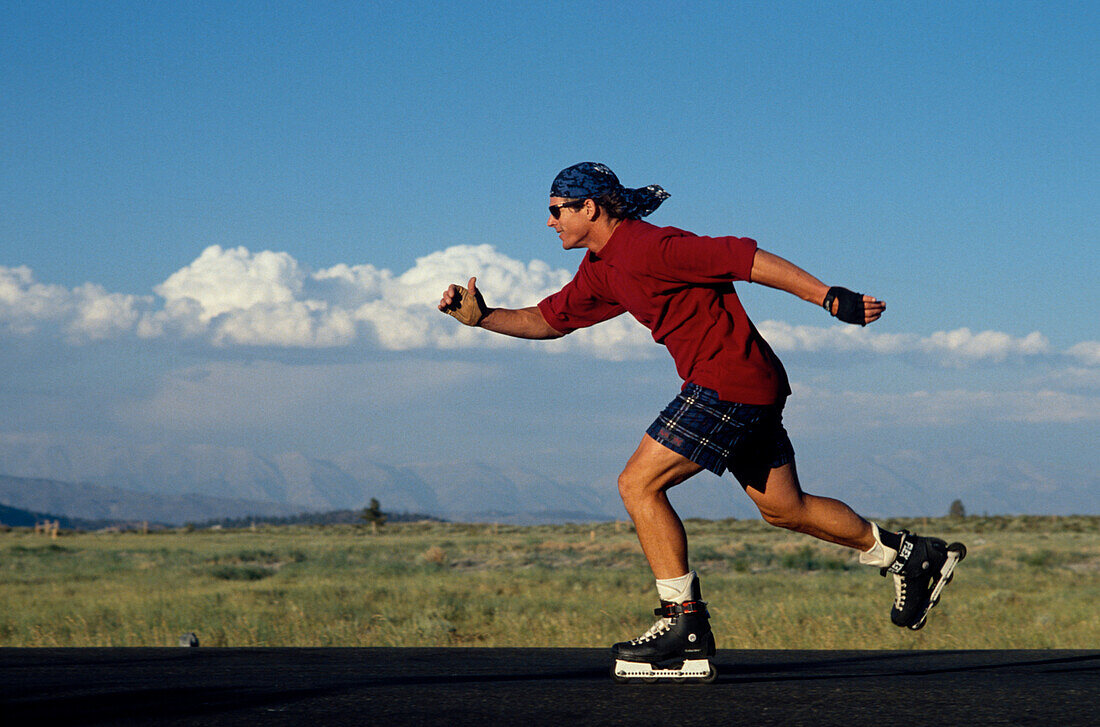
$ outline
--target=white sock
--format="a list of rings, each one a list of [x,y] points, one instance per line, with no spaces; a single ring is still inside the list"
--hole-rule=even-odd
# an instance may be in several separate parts
[[[859,558],[859,563],[881,568],[890,566],[894,561],[897,555],[897,551],[884,545],[881,540],[877,524],[871,523],[875,544],[868,550],[860,553]]]
[[[690,571],[686,574],[677,578],[667,579],[657,579],[656,584],[660,600],[676,603],[682,603],[691,599],[691,588],[693,580],[697,577],[695,571]]]

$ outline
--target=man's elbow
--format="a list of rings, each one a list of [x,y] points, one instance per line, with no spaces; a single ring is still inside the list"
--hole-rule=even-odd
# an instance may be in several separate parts
[[[558,330],[543,319],[543,326],[539,336],[543,339],[548,340],[556,339],[564,337],[566,333]]]
[[[555,339],[563,337],[567,333],[557,330],[548,320],[540,307],[535,306],[529,309],[530,316],[533,327],[537,329],[537,337],[541,339]]]

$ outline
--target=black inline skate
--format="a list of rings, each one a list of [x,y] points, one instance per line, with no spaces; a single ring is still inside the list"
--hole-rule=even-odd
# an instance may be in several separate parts
[[[717,673],[709,659],[716,651],[705,602],[700,601],[697,581],[692,587],[692,599],[682,603],[661,601],[661,606],[653,611],[660,618],[645,634],[630,641],[613,644],[612,651],[616,660],[612,672],[613,679],[620,683],[641,681],[647,683],[665,679],[681,682],[689,681],[709,683],[716,678]]]
[[[882,576],[893,575],[895,587],[895,598],[891,613],[891,620],[896,626],[917,630],[923,627],[930,611],[938,603],[942,590],[952,579],[955,566],[966,556],[966,547],[961,543],[956,542],[949,545],[941,539],[916,536],[903,529],[900,533],[902,539],[894,563],[881,570]]]

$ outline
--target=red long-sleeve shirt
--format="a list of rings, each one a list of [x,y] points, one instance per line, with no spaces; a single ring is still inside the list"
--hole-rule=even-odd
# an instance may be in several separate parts
[[[777,403],[791,393],[783,365],[750,321],[734,289],[733,280],[749,280],[757,245],[753,239],[732,237],[700,237],[672,227],[660,228],[639,220],[623,220],[598,255],[587,253],[575,277],[560,291],[542,300],[537,306],[549,325],[564,335],[628,312],[651,331],[653,339],[668,349],[685,384],[693,383],[715,390],[723,400],[756,405]]]

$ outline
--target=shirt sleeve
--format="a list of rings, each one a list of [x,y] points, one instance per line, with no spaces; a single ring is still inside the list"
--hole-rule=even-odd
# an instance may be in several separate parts
[[[613,299],[600,283],[598,275],[594,274],[586,256],[574,278],[559,291],[547,297],[538,303],[538,308],[549,325],[556,330],[564,334],[608,320],[625,312],[626,308]]]
[[[740,280],[749,282],[757,246],[756,241],[750,238],[734,237],[703,237],[684,234],[665,237],[654,244],[649,257],[650,274],[661,279],[692,284],[714,284]]]

